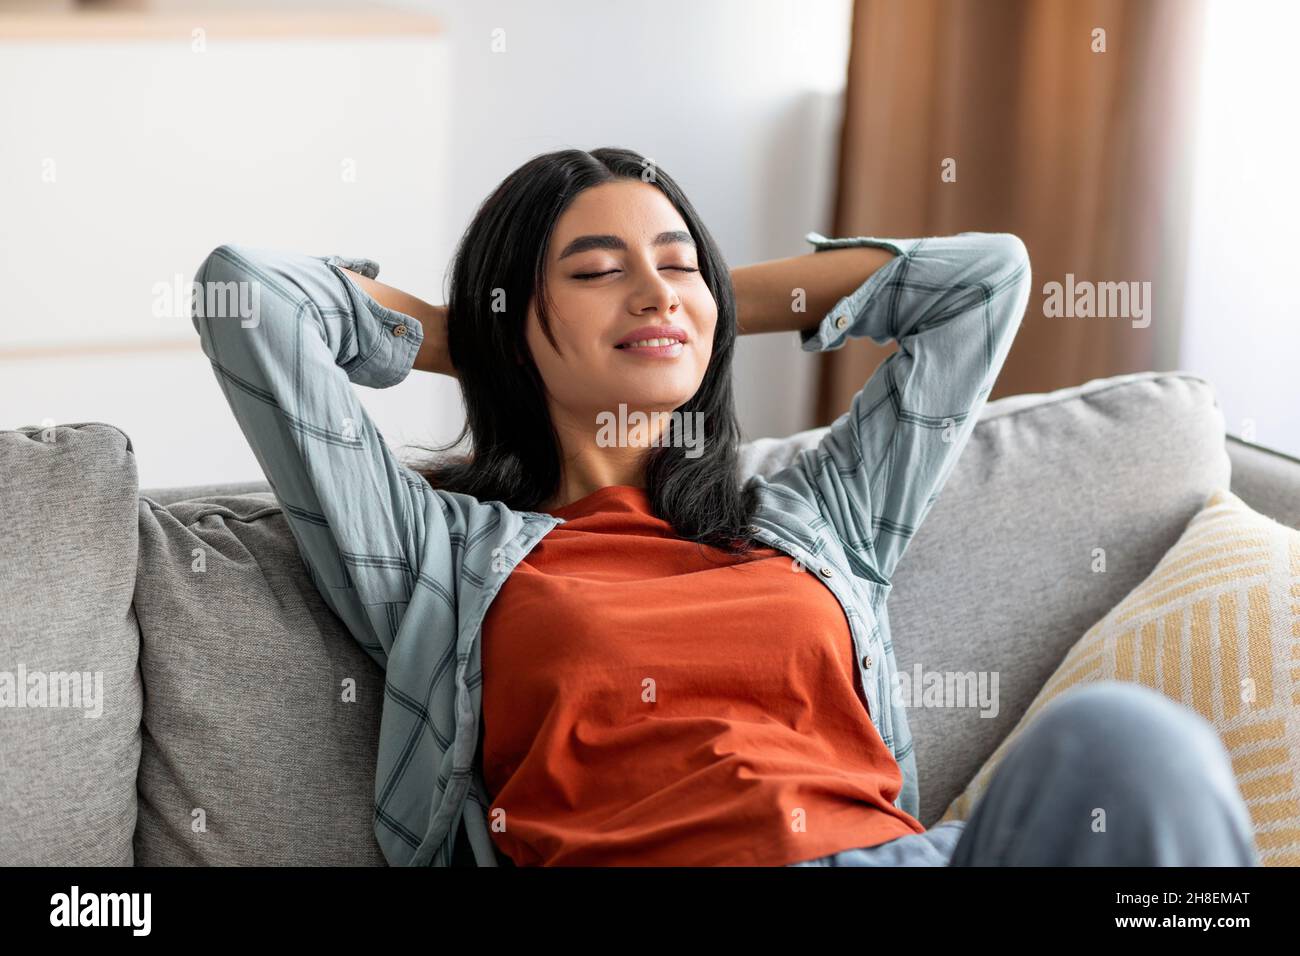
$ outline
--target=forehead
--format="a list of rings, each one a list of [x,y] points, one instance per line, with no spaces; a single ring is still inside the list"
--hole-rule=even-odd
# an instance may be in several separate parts
[[[664,231],[688,232],[686,224],[677,210],[659,189],[649,184],[631,180],[616,180],[587,189],[574,198],[557,222],[550,241],[550,259],[559,259],[574,240],[589,235],[616,236],[632,246],[650,245]]]

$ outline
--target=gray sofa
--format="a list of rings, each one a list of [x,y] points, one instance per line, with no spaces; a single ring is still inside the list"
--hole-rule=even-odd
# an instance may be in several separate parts
[[[85,423],[0,432],[0,670],[54,687],[53,674],[102,675],[99,715],[90,717],[93,677],[67,705],[0,707],[0,860],[7,864],[140,865],[229,864],[383,865],[372,831],[373,771],[384,676],[346,633],[311,585],[274,497],[264,484],[138,490],[131,438],[109,423]],[[989,403],[944,491],[899,567],[889,610],[901,670],[998,671],[1001,706],[993,718],[972,709],[912,709],[910,717],[918,749],[923,824],[933,824],[1015,722],[1076,639],[1147,575],[1215,487],[1227,486],[1256,509],[1290,526],[1300,526],[1300,461],[1228,437],[1209,383],[1183,373],[1145,373],[1105,379],[1050,393],[1012,397]],[[771,472],[822,434],[818,428],[783,439],[761,439],[744,446],[742,471]],[[1106,573],[1090,570],[1095,547],[1107,549]]]

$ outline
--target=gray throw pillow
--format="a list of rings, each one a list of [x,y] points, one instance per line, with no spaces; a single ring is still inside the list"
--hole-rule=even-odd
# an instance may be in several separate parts
[[[135,462],[128,436],[109,424],[86,423],[0,432],[0,865],[130,866],[136,814],[142,692],[137,665],[139,636],[132,604],[137,542],[137,492]]]

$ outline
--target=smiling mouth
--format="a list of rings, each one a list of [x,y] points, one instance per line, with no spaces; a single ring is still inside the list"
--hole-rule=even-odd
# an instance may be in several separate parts
[[[658,337],[617,345],[614,348],[623,349],[658,348],[666,347],[673,345],[684,344],[684,342],[676,338],[666,337]]]

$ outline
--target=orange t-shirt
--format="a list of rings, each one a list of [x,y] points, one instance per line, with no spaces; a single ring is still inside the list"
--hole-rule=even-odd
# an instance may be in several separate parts
[[[518,865],[782,865],[925,831],[916,819],[892,805],[901,788],[901,771],[874,726],[856,684],[851,637],[843,608],[815,574],[795,572],[791,557],[769,547],[744,560],[677,537],[670,524],[652,515],[645,490],[614,484],[550,513],[568,520],[551,531],[513,571],[490,607],[483,626],[483,776],[492,800],[488,820],[495,845]]]

